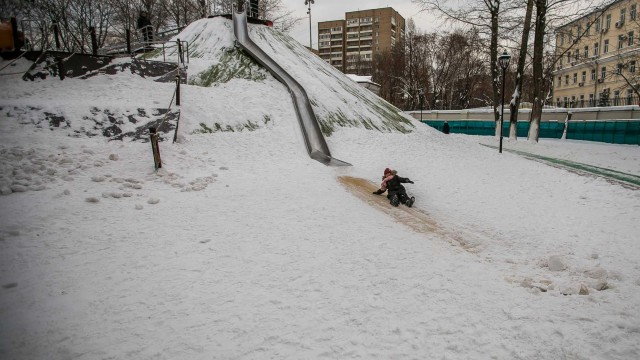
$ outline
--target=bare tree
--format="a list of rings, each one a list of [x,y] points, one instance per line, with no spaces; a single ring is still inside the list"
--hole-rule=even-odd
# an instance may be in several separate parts
[[[402,92],[397,90],[404,86],[405,66],[405,48],[398,44],[391,49],[376,55],[373,60],[373,72],[372,80],[381,85],[380,92],[381,97],[397,107],[402,107],[403,103],[403,99]]]
[[[427,56],[426,35],[419,32],[416,28],[415,24],[411,18],[407,23],[407,28],[405,44],[406,64],[406,75],[403,82],[402,90],[405,101],[404,106],[404,110],[412,110],[420,108],[423,104],[424,100],[424,94],[428,91],[430,80],[429,82],[430,68],[427,62]]]
[[[510,119],[509,138],[515,142],[517,139],[517,129],[518,111],[522,96],[522,88],[523,86],[525,66],[528,52],[528,42],[530,34],[533,6],[534,0],[527,0],[525,16],[524,20],[517,65],[514,91],[510,105]]]
[[[90,32],[92,28],[95,32],[98,48],[104,44],[111,24],[113,9],[110,2],[86,0],[32,0],[29,4],[29,9],[25,12],[37,22],[40,29],[49,29],[54,23],[58,30],[61,45],[63,50],[82,53],[90,51],[92,45]]]
[[[273,22],[275,27],[284,32],[289,32],[297,23],[306,18],[293,16],[294,12],[286,7],[281,0],[260,0],[258,4],[258,15],[261,19],[270,20]],[[213,13],[220,14],[231,13],[233,8],[234,3],[237,3],[237,0],[211,0],[210,6],[213,6]]]
[[[615,1],[609,3],[605,5],[594,5],[590,4],[587,6],[574,0],[534,0],[535,11],[536,9],[533,57],[533,97],[528,139],[531,142],[537,143],[539,139],[539,131],[543,108],[545,103],[550,97],[549,93],[552,85],[551,69],[568,52],[574,47],[570,45],[561,52],[557,53],[553,56],[545,56],[545,51],[550,33],[551,27],[547,21],[549,14],[558,16],[560,20],[566,22],[566,14],[569,13],[569,9],[579,6],[580,12],[573,11],[574,18],[581,17],[596,10],[599,12],[592,17],[590,22],[581,33],[577,34],[573,44],[576,44],[579,39],[588,34],[590,26],[600,19],[601,16]],[[556,17],[554,23],[559,22]]]
[[[496,136],[499,130],[498,126],[499,114],[497,110],[501,97],[500,89],[498,85],[498,81],[500,77],[500,73],[497,62],[498,54],[499,37],[501,33],[515,28],[519,24],[507,15],[512,11],[516,5],[509,0],[475,0],[461,7],[456,7],[449,5],[447,0],[413,0],[422,6],[423,11],[435,11],[443,15],[446,19],[464,24],[476,28],[483,37],[488,37],[488,66],[490,70],[492,82],[492,104],[494,111],[494,119],[496,123]]]

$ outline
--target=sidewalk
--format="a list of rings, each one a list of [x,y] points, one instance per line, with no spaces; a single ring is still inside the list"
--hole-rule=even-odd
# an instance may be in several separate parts
[[[616,170],[569,160],[546,156],[520,150],[508,149],[503,146],[503,151],[517,154],[526,158],[544,163],[583,175],[603,177],[608,181],[634,190],[640,190],[640,176]],[[481,143],[481,145],[496,149],[498,149],[497,146]],[[640,155],[640,148],[638,152]]]

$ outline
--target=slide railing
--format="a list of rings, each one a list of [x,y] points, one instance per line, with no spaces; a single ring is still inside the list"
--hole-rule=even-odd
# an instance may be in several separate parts
[[[233,11],[233,24],[235,37],[239,45],[259,63],[264,67],[277,79],[286,86],[291,94],[298,119],[309,155],[312,159],[316,160],[326,165],[337,166],[352,166],[350,164],[332,157],[312,108],[305,90],[300,84],[258,46],[250,39],[248,29],[246,12]]]

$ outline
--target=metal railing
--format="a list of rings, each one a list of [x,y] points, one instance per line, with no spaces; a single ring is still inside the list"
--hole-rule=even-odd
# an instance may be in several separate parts
[[[592,99],[574,100],[570,100],[555,102],[550,103],[549,105],[557,107],[568,108],[577,108],[600,107],[623,106],[636,105],[640,105],[640,100],[637,95],[629,95],[623,97],[619,96],[617,97],[603,97]]]
[[[145,53],[151,50],[158,45],[165,44],[166,40],[180,33],[186,26],[182,26],[158,32],[152,32],[149,37],[149,38],[153,40],[145,39],[143,34],[146,28],[137,29],[136,34],[133,41],[130,40],[130,31],[127,31],[127,36],[128,41],[124,43],[103,47],[98,50],[99,54],[104,55],[129,55],[133,53],[141,52]],[[147,26],[153,29],[152,24]]]
[[[175,44],[169,43],[162,43],[162,47],[163,59],[166,63],[166,54],[170,49],[177,48],[177,50],[173,53],[177,52],[178,58],[178,64],[185,65],[185,52],[186,54],[186,63],[189,63],[189,41],[181,41],[180,39],[176,39]]]

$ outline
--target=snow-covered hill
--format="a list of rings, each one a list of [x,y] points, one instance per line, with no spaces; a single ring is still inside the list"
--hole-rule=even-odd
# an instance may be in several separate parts
[[[357,127],[387,131],[411,132],[415,125],[396,108],[359,85],[315,55],[290,37],[268,27],[252,25],[250,29],[251,39],[304,87],[309,97],[324,134],[329,135],[339,127]],[[263,83],[269,74],[234,45],[232,22],[222,17],[210,19],[201,19],[191,24],[174,39],[189,42],[191,84],[205,86],[219,86],[233,79],[243,79],[252,83]],[[215,117],[209,122],[219,123],[223,129],[229,124],[232,128],[237,127],[236,120]],[[269,114],[257,106],[255,118],[272,117]],[[159,54],[155,59],[162,59]],[[282,100],[289,99],[283,96]]]

